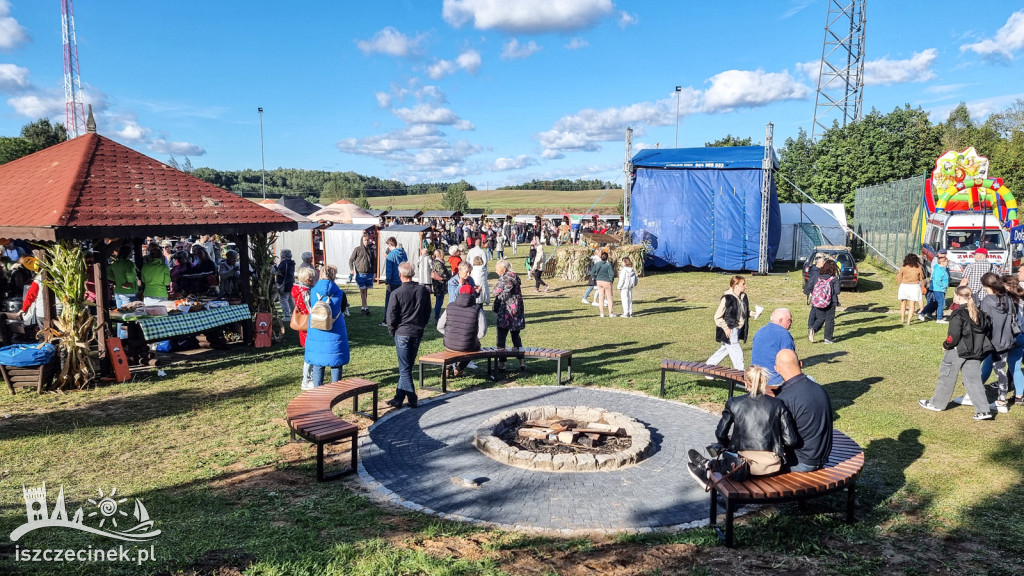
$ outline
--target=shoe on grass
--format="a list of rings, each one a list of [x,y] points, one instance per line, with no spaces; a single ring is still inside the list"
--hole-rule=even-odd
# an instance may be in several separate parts
[[[949,324],[949,321],[944,319],[938,319],[934,322],[936,323],[941,324]]]
[[[995,403],[995,408],[998,413],[1008,413],[1008,402],[1005,400],[997,400]]]
[[[924,399],[919,400],[919,405],[924,409],[932,411],[940,412],[943,410],[931,404],[930,400]]]
[[[617,316],[617,315],[613,313],[609,313],[609,317],[612,318],[618,317]]]
[[[926,319],[925,315],[923,314],[918,314],[918,317],[919,321],[924,322]]]
[[[598,300],[594,300],[591,304],[593,306],[600,306],[600,302]]]
[[[825,338],[824,343],[828,344],[832,344],[835,342],[832,340],[826,339]]]
[[[814,329],[809,329],[808,338],[809,342],[814,342],[814,339],[815,333]]]
[[[581,303],[586,304],[590,304],[590,300],[589,302],[586,298],[583,298],[581,301]]]
[[[974,413],[973,419],[977,421],[985,420],[989,420],[993,419],[993,415],[989,412],[985,412],[983,413]]]

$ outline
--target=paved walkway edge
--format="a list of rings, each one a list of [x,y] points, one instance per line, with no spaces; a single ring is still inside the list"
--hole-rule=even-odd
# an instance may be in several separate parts
[[[359,480],[367,490],[367,496],[375,502],[401,507],[413,512],[431,515],[445,520],[470,523],[496,529],[545,535],[571,537],[600,534],[675,532],[709,525],[708,519],[673,525],[624,529],[548,529],[530,526],[499,523],[437,511],[403,498],[374,479],[365,468],[361,458],[358,465]],[[577,387],[599,390],[606,392],[635,395],[682,405],[710,414],[711,412],[689,404],[652,396],[635,391],[629,391],[598,387]],[[469,393],[477,393],[516,387],[501,387],[478,390],[467,390],[451,392],[421,400],[419,405],[423,406],[442,398],[451,398]],[[364,445],[371,443],[370,432],[377,426],[401,411],[393,410],[380,418],[359,437],[359,448],[361,453]],[[519,388],[554,389],[565,389],[567,386],[518,386]],[[752,507],[744,506],[735,511],[734,516],[740,516],[749,512]]]

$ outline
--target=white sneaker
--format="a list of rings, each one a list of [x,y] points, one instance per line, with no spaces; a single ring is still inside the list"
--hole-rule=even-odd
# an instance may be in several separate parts
[[[610,313],[609,316],[611,318],[617,317],[617,315],[613,313]]]
[[[471,361],[467,363],[466,368],[469,369],[476,369],[479,367],[473,362]]]
[[[599,301],[596,300],[591,303],[592,306],[600,306],[600,305]]]
[[[602,311],[600,314],[601,319],[602,318],[604,318],[605,317]]]
[[[919,321],[924,322],[926,319],[925,315],[922,313],[923,314],[918,314],[918,317]]]
[[[962,396],[954,398],[953,401],[955,403],[966,406],[973,406],[973,403],[969,397],[970,396],[966,394]]]
[[[589,302],[586,298],[583,298],[581,301],[581,303],[586,304],[590,304],[590,300]]]
[[[313,388],[313,386],[311,382],[307,383],[302,383],[301,385],[301,389],[304,390],[309,390]]]
[[[936,323],[943,324],[949,324],[949,321],[944,319],[938,319],[934,322]]]

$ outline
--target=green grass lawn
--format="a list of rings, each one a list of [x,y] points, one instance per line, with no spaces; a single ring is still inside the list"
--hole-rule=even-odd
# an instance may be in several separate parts
[[[859,486],[858,524],[849,527],[838,520],[841,496],[818,499],[805,514],[788,504],[761,510],[737,523],[738,553],[721,548],[708,528],[679,533],[566,539],[487,530],[379,506],[366,498],[356,480],[317,485],[310,445],[290,443],[283,417],[286,403],[298,393],[302,355],[293,333],[286,344],[264,352],[245,348],[228,355],[207,354],[166,368],[166,378],[144,370],[132,382],[65,394],[0,394],[0,574],[164,574],[168,573],[265,574],[740,574],[752,565],[803,573],[843,574],[969,572],[1012,574],[1024,572],[1018,535],[1023,525],[1024,409],[1016,408],[990,422],[974,422],[966,406],[935,414],[918,408],[916,400],[930,396],[937,373],[946,326],[925,323],[902,326],[888,309],[896,305],[894,276],[863,263],[860,292],[843,292],[834,345],[806,341],[807,312],[798,271],[748,279],[751,304],[792,308],[798,352],[810,374],[825,385],[836,411],[836,425],[866,448],[866,467]],[[555,280],[546,296],[527,291],[525,345],[572,348],[575,385],[627,389],[657,395],[662,357],[703,360],[716,349],[711,316],[730,275],[701,272],[648,274],[635,290],[634,318],[598,318],[596,308],[579,303],[585,286]],[[5,536],[26,520],[21,488],[46,482],[51,507],[63,483],[69,515],[101,490],[143,500],[162,534],[153,541],[157,561],[141,566],[124,563],[37,563],[12,561],[17,548],[104,548],[114,541],[60,529],[39,530],[13,544]],[[352,316],[348,321],[353,361],[344,371],[382,383],[382,400],[392,395],[397,379],[393,347],[379,323],[384,290],[372,290],[373,317]],[[727,396],[725,386],[685,375],[669,375],[668,397],[717,411]],[[540,363],[518,385],[555,384],[554,366]],[[440,335],[431,329],[420,352],[441,350]],[[454,388],[485,384],[473,377],[453,381]],[[494,332],[489,332],[483,344],[494,345]]]

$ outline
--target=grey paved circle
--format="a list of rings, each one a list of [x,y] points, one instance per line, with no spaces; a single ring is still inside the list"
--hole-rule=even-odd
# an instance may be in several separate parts
[[[373,425],[360,446],[360,476],[385,497],[409,508],[456,519],[490,523],[502,526],[567,531],[623,531],[685,526],[707,522],[708,496],[687,473],[687,449],[711,443],[718,417],[691,406],[630,393],[588,388],[544,386],[490,389],[443,396],[421,404],[419,408],[393,411]],[[499,412],[529,405],[583,406],[598,407],[626,414],[645,424],[651,430],[654,453],[636,466],[605,472],[548,472],[523,469],[500,463],[477,451],[471,437],[482,421]],[[469,488],[452,482],[452,478],[485,478],[479,488]]]

